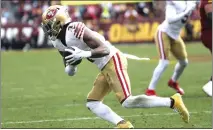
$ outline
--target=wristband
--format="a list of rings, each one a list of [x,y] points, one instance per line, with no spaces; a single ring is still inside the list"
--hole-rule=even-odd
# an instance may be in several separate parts
[[[88,58],[92,56],[92,52],[90,51],[83,51],[82,53],[82,57],[87,58]]]

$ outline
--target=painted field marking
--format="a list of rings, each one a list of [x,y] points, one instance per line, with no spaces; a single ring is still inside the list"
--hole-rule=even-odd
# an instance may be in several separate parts
[[[124,56],[128,59],[139,61],[148,62],[156,63],[159,62],[159,58],[155,57],[151,57],[151,59],[147,57],[141,57],[131,54],[123,53]],[[196,61],[196,57],[199,62],[199,60],[202,61],[201,59],[204,59],[199,57],[209,57],[209,61],[211,61],[210,56],[208,55],[199,55],[201,56],[197,55],[199,56],[195,55],[191,55],[193,56],[188,56],[188,59],[191,61]],[[169,63],[170,64],[172,64],[173,65],[177,63],[179,61],[175,60],[171,60],[170,58]]]
[[[79,104],[75,103],[77,104],[72,104],[58,105],[54,105],[50,108],[61,107],[71,107],[82,106],[86,104]],[[32,109],[32,105],[31,107],[29,106],[24,106],[20,107],[15,107],[1,108],[4,109],[12,110],[25,109]],[[43,105],[36,105],[38,106],[33,106],[33,108],[39,109],[40,108],[44,108],[47,106]]]
[[[159,62],[159,59],[155,58],[157,59],[153,58],[151,59],[147,57],[139,57],[135,55],[131,54],[123,53],[124,56],[128,59],[140,61],[146,61],[144,62],[148,61],[146,62],[152,62],[156,63]],[[169,63],[172,64],[176,64],[176,61],[172,60],[171,59]]]
[[[51,122],[57,122],[72,121],[88,120],[91,120],[102,119],[98,117],[78,117],[76,118],[71,118],[59,119],[55,119],[39,120],[23,121],[6,122],[1,123],[2,125],[11,124],[25,124],[36,123]],[[147,114],[137,115],[121,116],[124,117],[138,117],[142,116],[140,117],[145,116],[169,116],[179,114],[177,113],[168,113],[160,114],[155,113],[151,114]],[[204,111],[200,112],[190,112],[190,114],[200,114],[198,113],[210,114],[213,112],[211,111]]]
[[[124,56],[129,59],[136,60],[142,60],[149,61],[150,59],[151,58],[145,57],[139,57],[135,55],[124,53],[123,54]]]

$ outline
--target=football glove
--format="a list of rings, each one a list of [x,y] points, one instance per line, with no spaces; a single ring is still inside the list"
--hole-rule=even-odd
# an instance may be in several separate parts
[[[70,53],[71,54],[65,57],[66,63],[70,64],[74,64],[73,63],[84,58],[88,58],[91,57],[92,54],[91,51],[85,51],[80,49],[76,47],[72,47],[69,49],[65,49],[65,51]]]

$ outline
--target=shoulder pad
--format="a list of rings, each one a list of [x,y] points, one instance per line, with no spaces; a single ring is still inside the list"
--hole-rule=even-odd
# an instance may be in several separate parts
[[[81,22],[75,22],[71,23],[68,27],[68,32],[70,29],[73,30],[74,34],[75,37],[79,39],[82,37],[84,29],[85,29],[85,24]]]

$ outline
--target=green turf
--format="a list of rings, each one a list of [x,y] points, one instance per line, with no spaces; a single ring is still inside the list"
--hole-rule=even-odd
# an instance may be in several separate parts
[[[3,52],[1,60],[2,62],[1,102],[2,108],[2,127],[5,128],[113,128],[114,126],[107,122],[96,118],[85,106],[85,101],[87,94],[90,90],[98,72],[96,66],[84,60],[78,67],[78,74],[74,77],[69,77],[64,73],[64,69],[60,55],[58,55],[56,50],[40,50],[42,51],[18,52]],[[197,44],[190,44],[186,46],[189,54],[189,65],[180,79],[180,84],[184,89],[186,93],[183,98],[187,107],[191,113],[191,119],[189,124],[183,123],[178,114],[175,114],[171,109],[167,108],[137,109],[126,109],[121,107],[113,93],[110,94],[106,97],[104,102],[112,108],[116,112],[121,115],[126,119],[131,121],[136,128],[212,128],[212,105],[211,98],[206,96],[201,88],[208,80],[211,74],[211,70],[212,66],[211,57],[207,49],[199,43]],[[157,64],[157,60],[153,60],[150,62],[142,62],[129,60],[129,66],[128,70],[131,81],[133,95],[142,94],[148,85],[154,69]],[[143,57],[150,57],[156,59],[157,55],[156,49],[154,45],[123,45],[117,47],[125,52],[134,54]],[[173,61],[160,80],[157,89],[157,94],[161,96],[170,96],[174,94],[174,91],[167,87],[167,82],[171,75],[175,64]]]

